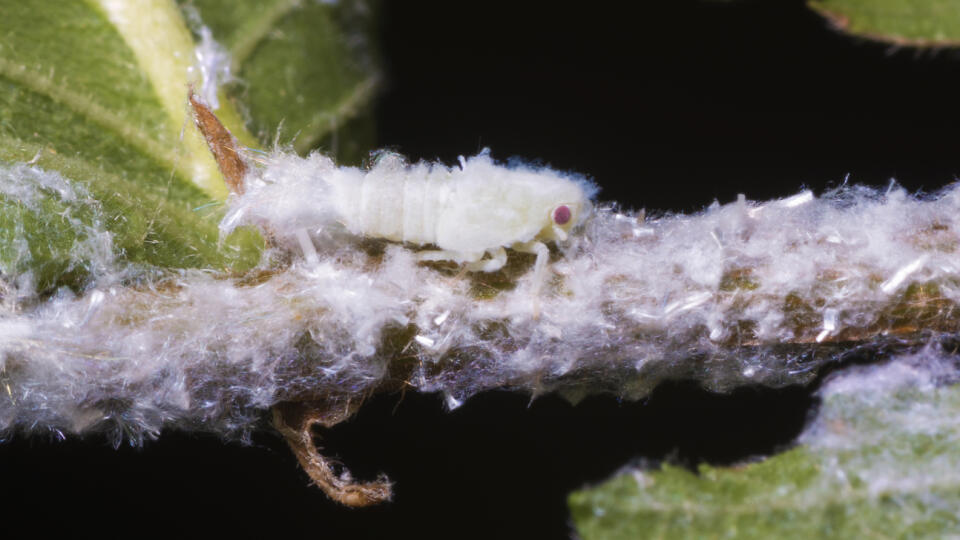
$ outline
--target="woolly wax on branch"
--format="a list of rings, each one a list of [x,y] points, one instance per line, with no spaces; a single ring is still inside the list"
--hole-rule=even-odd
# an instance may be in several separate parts
[[[3,383],[10,399],[0,403],[4,426],[33,425],[78,432],[107,429],[118,440],[154,434],[167,425],[244,435],[269,407],[280,406],[278,428],[299,438],[294,446],[305,465],[324,461],[305,441],[314,423],[331,424],[349,417],[369,394],[405,388],[446,393],[451,408],[483,389],[506,388],[538,393],[557,391],[575,400],[592,393],[612,392],[629,399],[641,398],[665,379],[689,378],[722,392],[744,384],[786,385],[808,382],[823,365],[869,348],[913,350],[958,331],[958,190],[955,186],[934,197],[919,200],[895,188],[885,191],[846,187],[818,199],[809,193],[762,204],[742,200],[690,216],[676,215],[647,220],[600,206],[551,256],[549,280],[536,292],[530,256],[512,254],[506,267],[494,274],[463,272],[459,267],[419,263],[414,247],[374,241],[336,229],[307,237],[319,254],[316,262],[307,261],[298,247],[275,249],[257,272],[233,277],[196,271],[162,275],[127,287],[109,278],[125,266],[103,259],[105,286],[95,284],[85,296],[58,295],[33,308],[10,311],[3,320]],[[273,154],[262,171],[274,178],[277,207],[295,211],[324,177],[316,175],[317,159]],[[45,192],[68,202],[83,196],[55,195],[67,181],[60,175],[21,165],[4,172],[21,193]],[[380,499],[355,495],[360,486],[312,469],[340,500],[370,502]],[[364,174],[410,175],[417,166],[383,161]],[[304,402],[307,411],[285,416],[288,402]],[[267,222],[273,234],[285,234],[282,221]],[[104,238],[95,228],[81,230],[87,237]]]

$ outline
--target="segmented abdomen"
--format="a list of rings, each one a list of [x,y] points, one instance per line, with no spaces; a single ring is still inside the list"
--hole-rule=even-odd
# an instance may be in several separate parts
[[[335,186],[340,214],[351,232],[365,236],[422,244],[431,244],[436,242],[437,233],[436,228],[437,219],[451,191],[451,184],[448,171],[432,170],[425,166],[414,166],[400,170],[383,170],[379,168],[352,178],[340,177],[331,182]]]

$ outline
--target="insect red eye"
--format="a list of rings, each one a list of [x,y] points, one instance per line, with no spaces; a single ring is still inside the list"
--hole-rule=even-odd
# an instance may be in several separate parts
[[[554,222],[559,225],[564,225],[570,221],[571,217],[571,212],[569,208],[565,205],[561,205],[554,210],[553,217]]]

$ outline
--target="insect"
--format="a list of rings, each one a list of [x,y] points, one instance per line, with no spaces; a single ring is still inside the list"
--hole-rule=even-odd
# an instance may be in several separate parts
[[[551,170],[500,166],[485,151],[468,159],[461,158],[459,167],[423,164],[409,165],[398,155],[384,151],[369,170],[335,166],[329,158],[314,157],[318,165],[311,171],[322,180],[317,185],[324,195],[315,207],[323,207],[352,234],[417,245],[425,249],[417,254],[420,261],[451,261],[463,265],[467,271],[496,272],[507,263],[507,249],[536,254],[532,282],[536,293],[544,281],[550,253],[546,243],[567,241],[570,230],[584,220],[591,208],[590,198],[595,189],[584,180],[574,179]],[[191,94],[195,117],[233,192],[244,193],[246,167],[237,142],[206,107]],[[295,232],[308,260],[313,247],[304,229]],[[266,196],[260,205],[271,204]]]

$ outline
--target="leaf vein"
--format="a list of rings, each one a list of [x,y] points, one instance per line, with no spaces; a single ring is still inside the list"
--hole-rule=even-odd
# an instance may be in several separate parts
[[[258,44],[266,38],[274,28],[277,22],[302,4],[300,0],[282,0],[274,3],[271,7],[265,10],[262,16],[254,18],[247,23],[238,27],[229,41],[231,43],[230,52],[234,69],[239,72],[239,68],[256,48]]]
[[[295,149],[299,152],[305,152],[313,148],[318,140],[341,127],[354,116],[359,108],[370,100],[379,84],[380,79],[378,75],[371,75],[360,81],[330,109],[319,111],[313,115],[308,125],[314,126],[310,133],[298,138],[295,143]]]
[[[115,133],[135,147],[167,168],[177,172],[180,176],[189,177],[179,166],[177,154],[144,134],[139,126],[132,125],[97,102],[79,93],[71,91],[68,84],[59,83],[53,79],[31,70],[24,65],[16,64],[0,56],[0,74],[5,76],[21,84],[32,91],[46,96],[56,102],[60,103],[101,126]]]

